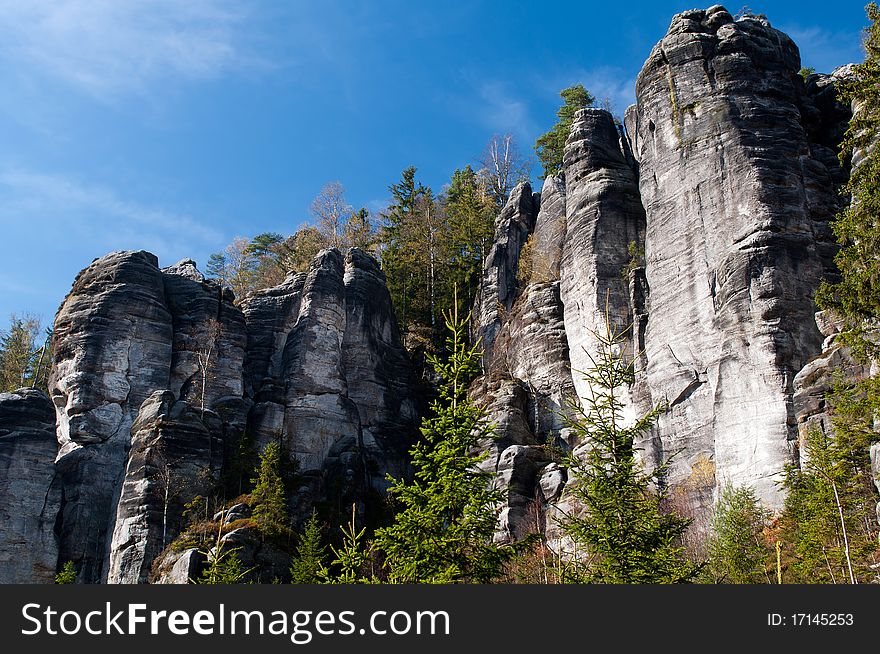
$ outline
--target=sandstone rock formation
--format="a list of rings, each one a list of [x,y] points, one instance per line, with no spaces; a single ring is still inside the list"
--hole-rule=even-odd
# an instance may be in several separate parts
[[[688,11],[674,17],[668,33],[653,50],[637,80],[637,111],[629,114],[640,168],[639,183],[647,218],[646,244],[647,318],[646,336],[647,384],[653,402],[666,402],[669,410],[660,418],[658,436],[664,452],[681,451],[672,469],[672,482],[686,480],[705,460],[713,461],[718,484],[750,484],[769,506],[780,507],[781,497],[777,483],[785,463],[792,460],[796,429],[792,401],[794,376],[810,356],[818,353],[822,340],[814,320],[813,294],[824,271],[829,268],[829,247],[819,247],[837,202],[826,158],[816,159],[803,123],[804,88],[796,45],[762,18],[748,16],[736,21],[720,6],[704,11]]]
[[[780,507],[779,479],[785,464],[797,459],[794,375],[822,348],[812,296],[821,278],[832,276],[835,245],[828,223],[841,206],[836,190],[847,174],[833,154],[850,114],[837,100],[832,87],[846,72],[802,78],[796,45],[761,17],[747,16],[737,20],[719,6],[680,13],[648,59],[637,81],[637,104],[626,111],[626,136],[605,110],[587,109],[577,113],[567,142],[562,175],[546,179],[531,242],[542,278],[515,286],[495,281],[516,278],[517,257],[511,256],[509,220],[519,205],[507,205],[496,236],[504,246],[504,276],[496,260],[488,262],[475,313],[479,333],[488,335],[492,353],[475,395],[486,402],[502,436],[492,456],[501,485],[512,490],[501,528],[512,534],[534,521],[522,513],[523,497],[541,498],[543,486],[553,487],[554,502],[544,504],[547,534],[552,536],[553,511],[566,506],[564,471],[526,454],[547,436],[532,417],[531,389],[542,385],[534,361],[552,377],[574,387],[582,399],[590,393],[577,371],[589,368],[597,331],[603,331],[606,309],[613,327],[628,333],[622,355],[635,357],[636,384],[626,391],[628,419],[662,403],[668,409],[638,448],[643,462],[650,467],[673,456],[669,479],[684,510],[703,524],[720,484],[752,485],[770,507]],[[503,298],[500,312],[490,312],[485,298]],[[528,220],[523,220],[513,242],[521,245]],[[538,282],[557,284],[558,302],[550,300],[551,289]],[[544,469],[553,471],[553,485],[541,482]]]
[[[410,364],[399,337],[383,275],[373,258],[354,248],[344,258],[337,250],[326,250],[317,257],[307,274],[290,276],[281,286],[254,293],[242,303],[249,330],[249,346],[246,366],[248,391],[255,400],[249,425],[260,442],[284,436],[300,464],[300,472],[313,480],[316,490],[329,484],[345,495],[370,487],[381,493],[386,487],[385,473],[402,474],[406,466],[406,454],[419,419],[419,401]]]
[[[299,461],[305,503],[333,495],[362,501],[367,488],[384,491],[386,473],[402,474],[420,410],[409,361],[399,339],[384,278],[376,262],[363,252],[326,250],[317,257],[308,274],[291,276],[281,286],[255,293],[238,308],[230,291],[203,277],[191,260],[160,270],[153,254],[121,251],[99,259],[80,274],[56,319],[56,363],[50,386],[57,412],[59,452],[57,466],[63,497],[59,526],[61,561],[73,560],[80,581],[144,582],[155,557],[181,529],[181,505],[216,481],[232,459],[245,432],[254,437],[257,449],[278,438]],[[176,492],[166,498],[167,476],[171,477]]]
[[[529,182],[522,182],[513,189],[505,206],[495,221],[495,233],[493,245],[486,259],[483,275],[476,298],[473,315],[475,337],[481,341],[484,351],[484,361],[491,362],[493,342],[506,312],[510,310],[516,295],[517,287],[517,274],[520,252],[534,226],[538,208],[539,196],[533,194]]]
[[[167,390],[154,392],[143,404],[131,429],[131,446],[117,510],[110,551],[108,583],[146,583],[154,559],[182,531],[184,504],[198,495],[208,496],[212,483],[219,477],[223,463],[222,425],[219,416],[209,411],[203,412],[184,401],[176,401],[174,394]]]
[[[0,583],[52,583],[58,562],[58,544],[54,529],[61,498],[60,480],[56,474],[54,460],[58,447],[55,437],[55,420],[54,409],[48,397],[37,389],[23,388],[10,393],[0,393]]]

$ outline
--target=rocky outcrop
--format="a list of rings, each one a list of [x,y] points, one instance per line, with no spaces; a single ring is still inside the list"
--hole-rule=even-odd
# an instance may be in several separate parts
[[[588,370],[597,347],[596,333],[605,335],[607,321],[614,332],[628,333],[633,320],[629,290],[628,267],[642,249],[645,226],[645,217],[639,196],[636,172],[627,156],[623,137],[609,112],[599,109],[585,109],[578,112],[566,143],[564,162],[566,193],[567,230],[562,253],[560,295],[564,308],[564,319],[574,383],[580,397],[588,397],[590,390],[579,371]],[[632,356],[631,347],[623,356]]]
[[[203,277],[189,259],[161,271],[154,256],[145,252],[118,252],[99,259],[80,274],[56,319],[56,363],[50,386],[57,413],[59,453],[56,467],[61,480],[60,561],[73,560],[81,581],[144,582],[156,555],[180,530],[183,504],[219,478],[236,454],[246,431],[260,448],[280,438],[301,466],[303,503],[292,497],[291,508],[332,497],[362,500],[367,488],[384,491],[386,473],[399,475],[406,471],[406,455],[420,412],[408,359],[401,345],[383,275],[374,259],[355,249],[343,257],[337,250],[322,251],[307,274],[291,275],[281,286],[255,293],[238,308],[230,291]],[[175,492],[166,498],[164,477],[171,476]]]
[[[520,252],[535,224],[540,196],[533,193],[529,182],[521,182],[512,191],[507,202],[495,221],[495,232],[493,244],[486,259],[482,277],[475,302],[473,316],[473,336],[480,341],[484,350],[484,361],[487,367],[491,362],[493,345],[496,334],[513,303],[518,289],[517,278]]]
[[[0,393],[0,583],[51,583],[56,573],[58,561],[58,543],[54,529],[61,498],[60,480],[55,473],[54,460],[58,448],[55,436],[55,416],[52,404],[48,397],[37,389],[23,388],[10,393]]]
[[[172,355],[172,318],[165,300],[163,275],[154,256],[145,252],[118,252],[95,261],[79,275],[55,319],[55,362],[49,388],[56,410],[59,449],[57,467],[62,480],[63,495],[60,522],[60,560],[74,562],[80,581],[88,583],[105,579],[116,504],[125,471],[131,427],[142,403],[157,389],[169,388]]]
[[[387,486],[386,473],[400,475],[405,471],[408,452],[420,414],[412,370],[400,340],[384,278],[374,258],[354,248],[344,257],[336,250],[326,250],[319,254],[307,274],[293,275],[278,287],[256,292],[242,304],[249,331],[246,383],[255,400],[248,425],[261,443],[280,437],[299,462],[301,474],[312,481],[313,494],[353,497],[368,488],[382,493]]]
[[[804,88],[796,45],[762,18],[748,16],[736,21],[721,7],[676,15],[666,36],[653,50],[637,81],[638,111],[628,113],[640,170],[640,190],[647,217],[646,248],[647,313],[646,342],[646,381],[652,400],[669,406],[659,423],[659,441],[666,453],[681,450],[672,468],[672,482],[687,481],[700,461],[713,461],[718,484],[749,484],[769,506],[780,506],[779,480],[784,464],[792,459],[797,430],[792,401],[794,374],[820,349],[822,338],[814,320],[813,292],[830,264],[828,247],[819,247],[835,206],[833,177],[824,160],[817,159],[803,124]]]
[[[207,496],[220,475],[224,461],[221,420],[218,415],[210,411],[203,412],[184,401],[176,401],[171,391],[156,391],[143,404],[131,430],[132,438],[125,476],[117,508],[110,552],[108,583],[146,583],[154,558],[182,532],[184,504],[197,495]]]

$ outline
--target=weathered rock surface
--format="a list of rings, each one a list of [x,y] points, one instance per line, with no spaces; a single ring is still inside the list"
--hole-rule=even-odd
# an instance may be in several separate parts
[[[81,582],[97,582],[106,578],[111,535],[130,442],[130,429],[140,407],[155,389],[169,388],[172,355],[172,319],[165,300],[163,276],[153,255],[145,252],[118,252],[95,261],[78,276],[55,321],[55,361],[49,390],[56,407],[59,450],[57,467],[62,479],[63,494],[60,524],[60,561],[73,560]]]
[[[50,386],[57,412],[59,453],[57,463],[63,495],[60,519],[60,561],[73,560],[81,581],[144,582],[159,551],[180,531],[182,506],[208,481],[216,481],[237,450],[244,432],[252,434],[258,448],[279,438],[299,460],[305,505],[331,495],[362,500],[367,488],[384,491],[386,473],[403,474],[419,411],[409,360],[400,343],[382,273],[373,258],[354,249],[345,256],[332,249],[320,254],[307,274],[290,276],[281,286],[256,293],[236,308],[231,292],[203,277],[189,259],[160,271],[155,256],[144,252],[117,252],[96,261],[79,275],[56,319],[56,363]],[[171,474],[177,491],[165,501],[162,474]]]
[[[473,314],[474,336],[481,340],[487,367],[491,361],[493,344],[495,336],[503,321],[505,313],[512,307],[518,289],[517,276],[520,252],[534,226],[538,211],[539,195],[533,194],[529,182],[522,182],[513,189],[505,206],[496,219],[493,245],[487,257],[480,286],[477,295]]]
[[[319,254],[307,274],[289,277],[281,286],[255,293],[242,304],[249,331],[246,383],[255,400],[249,424],[261,444],[281,437],[300,462],[300,472],[311,480],[316,494],[349,495],[370,488],[382,493],[386,487],[385,473],[402,474],[419,418],[418,399],[409,360],[401,344],[384,277],[374,259],[357,249],[349,250],[345,257],[332,248]]]
[[[108,583],[146,583],[154,559],[182,530],[184,504],[197,495],[208,496],[211,484],[219,477],[223,463],[223,442],[219,416],[209,411],[203,412],[184,401],[176,401],[171,391],[156,391],[144,402],[131,429],[132,437],[125,478],[118,503],[110,553]]]
[[[792,445],[797,433],[792,401],[794,375],[822,345],[811,298],[828,263],[829,248],[819,246],[836,203],[834,185],[824,157],[817,159],[803,123],[804,88],[796,45],[762,18],[746,17],[736,21],[722,7],[676,15],[666,36],[653,50],[637,81],[638,111],[629,113],[640,169],[641,196],[647,215],[647,281],[646,376],[651,398],[670,407],[659,423],[659,438],[666,453],[681,449],[672,470],[672,482],[687,480],[698,461],[714,461],[718,484],[749,484],[769,506],[780,506],[779,478],[785,462],[792,460]]]
[[[56,475],[54,460],[58,447],[55,435],[55,418],[53,405],[46,395],[36,389],[24,388],[10,393],[0,393],[0,583],[52,583],[58,563],[58,544],[54,529],[61,498],[60,480]]]
[[[580,397],[589,397],[588,387],[579,371],[588,370],[597,347],[596,333],[605,335],[606,316],[614,332],[627,332],[633,321],[627,267],[637,251],[642,249],[646,218],[640,201],[636,172],[627,157],[623,136],[606,110],[588,108],[578,112],[566,143],[564,162],[566,193],[567,230],[562,253],[560,294],[564,309],[564,320],[574,384]],[[624,356],[632,356],[630,347]]]

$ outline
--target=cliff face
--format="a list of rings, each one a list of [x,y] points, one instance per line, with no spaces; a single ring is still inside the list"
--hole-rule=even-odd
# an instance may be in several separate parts
[[[713,460],[718,484],[750,484],[770,507],[781,505],[778,483],[784,463],[791,460],[796,432],[792,401],[794,375],[821,346],[822,338],[815,324],[812,298],[823,272],[829,267],[828,248],[817,247],[835,207],[834,187],[826,164],[814,157],[802,120],[803,88],[796,45],[762,19],[746,18],[735,22],[722,8],[683,13],[675,18],[666,37],[654,48],[637,81],[637,157],[640,164],[640,188],[648,219],[645,247],[647,288],[646,377],[652,400],[670,406],[659,422],[659,438],[666,452],[685,447],[672,478],[685,478],[702,458]]]
[[[626,334],[622,355],[635,358],[636,382],[623,391],[628,421],[661,403],[667,410],[637,448],[648,467],[675,455],[668,478],[677,499],[700,524],[724,484],[750,485],[770,507],[780,507],[779,477],[809,427],[828,428],[823,396],[835,369],[856,378],[877,372],[857,365],[837,343],[834,325],[811,300],[821,277],[833,277],[835,244],[828,222],[841,206],[837,188],[847,177],[834,152],[851,113],[836,100],[834,86],[846,71],[800,78],[797,46],[760,17],[734,18],[719,6],[678,14],[636,80],[637,104],[626,111],[626,130],[605,110],[578,111],[566,145],[563,170],[534,194],[528,182],[517,185],[495,223],[495,235],[475,301],[473,331],[484,346],[483,373],[471,390],[498,430],[485,463],[507,495],[496,538],[509,541],[539,529],[555,541],[557,512],[574,509],[566,492],[567,472],[554,459],[554,450],[581,448],[565,425],[569,405],[591,395],[582,377],[606,321]],[[275,440],[299,460],[300,485],[290,507],[301,516],[316,502],[359,505],[361,511],[387,490],[386,476],[406,473],[409,447],[424,408],[397,330],[383,274],[375,260],[357,250],[321,252],[308,270],[235,303],[230,291],[203,277],[190,260],[162,270],[149,252],[116,252],[95,261],[78,276],[55,321],[55,362],[48,398],[29,389],[0,397],[0,581],[50,581],[59,565],[73,560],[81,582],[143,582],[158,568],[160,581],[183,582],[197,572],[205,556],[194,549],[157,554],[182,530],[183,503],[228,481],[243,437],[259,450]],[[270,571],[285,571],[285,559],[244,525],[224,537]],[[244,505],[229,509],[228,521],[248,517]]]
[[[567,142],[562,177],[546,180],[534,236],[550,271],[558,271],[559,305],[554,305],[553,319],[532,325],[528,343],[549,344],[541,356],[573,371],[556,377],[573,385],[582,399],[590,394],[577,370],[588,368],[596,343],[593,331],[604,331],[606,312],[612,327],[628,332],[623,355],[635,357],[636,384],[625,391],[628,420],[660,403],[667,409],[639,448],[644,463],[650,467],[676,453],[668,477],[684,510],[699,520],[706,518],[717,488],[727,484],[751,485],[768,506],[781,507],[779,480],[785,464],[798,459],[794,376],[821,350],[823,338],[814,318],[813,294],[823,276],[834,276],[832,258],[836,248],[828,223],[841,206],[836,188],[847,178],[834,153],[850,111],[836,101],[833,76],[800,77],[797,46],[763,18],[746,17],[736,21],[718,6],[705,11],[687,11],[673,18],[669,32],[653,50],[637,80],[637,104],[626,111],[626,134],[605,110],[587,109],[577,113]],[[485,380],[499,376],[503,369],[525,390],[539,383],[539,373],[510,361],[533,358],[534,345],[510,342],[503,364],[497,359],[502,336],[496,336]],[[542,286],[534,282],[518,286],[506,315],[493,333],[515,333]],[[509,433],[510,416],[527,415],[525,403],[510,402],[507,416],[495,398],[491,415]],[[553,512],[568,502],[563,489],[560,498],[534,510],[548,516],[542,528],[553,536]],[[540,474],[532,474],[530,484],[515,483],[517,495],[541,498]],[[545,211],[555,213],[553,234],[538,234]],[[499,465],[499,482],[510,485],[511,473]],[[531,427],[527,431],[540,443],[543,438]]]
[[[34,389],[24,388],[11,393],[0,393],[0,526],[0,583],[51,583],[55,576],[58,557],[58,543],[54,529],[61,498],[61,485],[53,463],[58,447],[54,434],[54,409],[48,397]]]
[[[246,432],[259,449],[276,439],[298,460],[304,484],[292,508],[304,511],[316,500],[363,501],[368,490],[385,491],[385,474],[403,474],[420,407],[409,361],[399,339],[384,278],[376,262],[363,252],[327,250],[320,254],[307,274],[293,275],[278,287],[258,292],[236,308],[232,294],[201,275],[190,260],[160,271],[155,256],[145,252],[117,252],[97,260],[78,276],[55,321],[55,367],[49,385],[57,417],[36,422],[39,398],[14,396],[0,406],[0,421],[12,422],[5,445],[11,468],[1,495],[5,508],[21,491],[13,472],[31,457],[42,457],[29,483],[39,485],[45,507],[28,507],[25,516],[43,546],[32,553],[43,564],[22,559],[21,564],[45,568],[35,579],[50,580],[58,562],[74,561],[80,582],[145,582],[157,554],[181,532],[183,503],[218,486]],[[12,577],[28,579],[22,567]]]

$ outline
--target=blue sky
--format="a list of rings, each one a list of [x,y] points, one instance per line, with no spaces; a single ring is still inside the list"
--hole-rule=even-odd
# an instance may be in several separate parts
[[[236,235],[252,236],[265,231],[292,233],[308,216],[308,205],[326,182],[340,180],[351,205],[380,209],[403,168],[415,164],[419,178],[439,191],[454,169],[476,161],[491,134],[512,132],[526,154],[538,135],[553,125],[559,90],[580,81],[599,98],[607,97],[619,113],[633,100],[634,79],[653,45],[662,37],[674,13],[694,6],[694,0],[679,2],[395,2],[233,2],[226,0],[0,0],[0,292],[0,329],[11,313],[33,312],[50,322],[77,272],[96,257],[118,249],[147,249],[157,254],[163,266],[189,256],[202,265]],[[803,64],[824,71],[861,58],[860,31],[865,24],[863,2],[753,1],[748,6],[794,37],[801,49]]]

